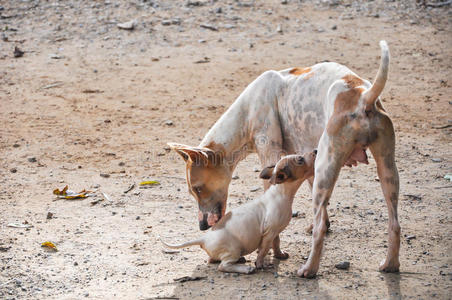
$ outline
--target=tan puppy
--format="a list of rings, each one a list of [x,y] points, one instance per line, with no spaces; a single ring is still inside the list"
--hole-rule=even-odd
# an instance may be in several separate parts
[[[259,253],[255,264],[257,268],[264,268],[264,258],[267,254],[269,249],[273,247],[276,258],[287,259],[289,254],[279,251],[279,233],[283,231],[290,222],[292,215],[292,203],[297,190],[304,180],[313,176],[316,151],[303,155],[289,155],[281,158],[275,166],[264,169],[259,176],[263,179],[270,179],[271,186],[260,198],[230,211],[201,238],[178,245],[168,244],[162,241],[169,248],[181,248],[194,245],[200,245],[207,253],[211,261],[221,261],[218,270],[225,272],[232,272],[249,274],[255,271],[255,267],[236,264],[241,256],[251,253],[258,248]]]

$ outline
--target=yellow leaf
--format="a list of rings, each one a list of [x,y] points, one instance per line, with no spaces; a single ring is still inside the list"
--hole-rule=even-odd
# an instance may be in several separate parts
[[[151,180],[153,181],[144,181],[140,183],[140,186],[149,185],[158,185],[161,183],[155,180]]]
[[[54,251],[58,251],[57,248],[52,242],[46,241],[47,242],[43,242],[41,245],[41,247],[50,248],[48,249],[53,249]]]
[[[66,195],[66,191],[68,190],[68,185],[67,185],[60,191],[59,189],[55,189],[53,192],[53,194],[58,195]]]
[[[55,189],[53,192],[54,194],[58,196],[58,198],[67,199],[74,199],[85,198],[89,196],[88,194],[92,192],[84,189],[83,190],[79,192],[76,192],[69,190],[67,185],[60,191],[59,189]]]

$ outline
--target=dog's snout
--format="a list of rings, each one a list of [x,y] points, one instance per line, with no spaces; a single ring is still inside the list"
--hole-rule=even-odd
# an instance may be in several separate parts
[[[199,227],[201,231],[202,231],[206,230],[210,228],[209,224],[208,226],[207,218],[206,218],[201,221],[199,221]]]
[[[313,155],[317,155],[317,149],[314,149],[313,153],[315,154]]]

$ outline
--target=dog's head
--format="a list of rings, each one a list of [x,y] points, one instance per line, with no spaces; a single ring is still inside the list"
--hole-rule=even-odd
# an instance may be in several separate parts
[[[224,216],[225,211],[229,185],[232,175],[232,170],[228,165],[224,163],[224,152],[204,147],[193,147],[185,145],[172,143],[167,144],[182,157],[186,164],[186,176],[189,193],[195,198],[198,203],[199,209],[198,217],[199,221],[199,226],[201,230],[206,230],[212,226]]]
[[[301,180],[305,180],[310,177],[314,175],[314,164],[317,152],[315,149],[313,152],[307,153],[303,155],[288,155],[283,157],[279,160],[275,166],[271,166],[263,169],[260,175],[260,178],[265,179],[269,179],[271,184],[280,184],[286,182],[291,182]]]

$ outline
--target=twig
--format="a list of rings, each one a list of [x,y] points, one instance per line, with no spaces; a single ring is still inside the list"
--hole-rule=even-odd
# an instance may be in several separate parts
[[[105,193],[102,192],[103,195],[107,201],[112,202],[113,202],[109,196]]]
[[[145,300],[158,299],[176,299],[176,300],[180,299],[179,297],[171,296],[159,296],[155,297],[145,298]]]
[[[60,86],[64,84],[63,82],[57,82],[50,84],[42,87],[41,89],[48,89]]]
[[[451,127],[452,127],[452,124],[446,124],[448,125],[433,126],[431,127],[434,129],[445,129]]]
[[[427,7],[432,7],[436,8],[446,6],[452,4],[452,0],[447,1],[438,3],[433,3],[431,2],[426,4]]]
[[[134,183],[130,185],[127,190],[126,190],[122,193],[126,194],[130,191],[135,187],[135,184]]]
[[[434,187],[436,189],[451,188],[452,188],[452,185],[448,186],[444,186]]]
[[[9,279],[11,280],[4,282],[6,283],[1,284],[0,287],[6,286],[7,284],[15,280],[13,279]]]
[[[180,282],[181,283],[189,281],[197,281],[208,278],[206,277],[208,276],[183,276],[183,277],[172,279],[176,282]]]

